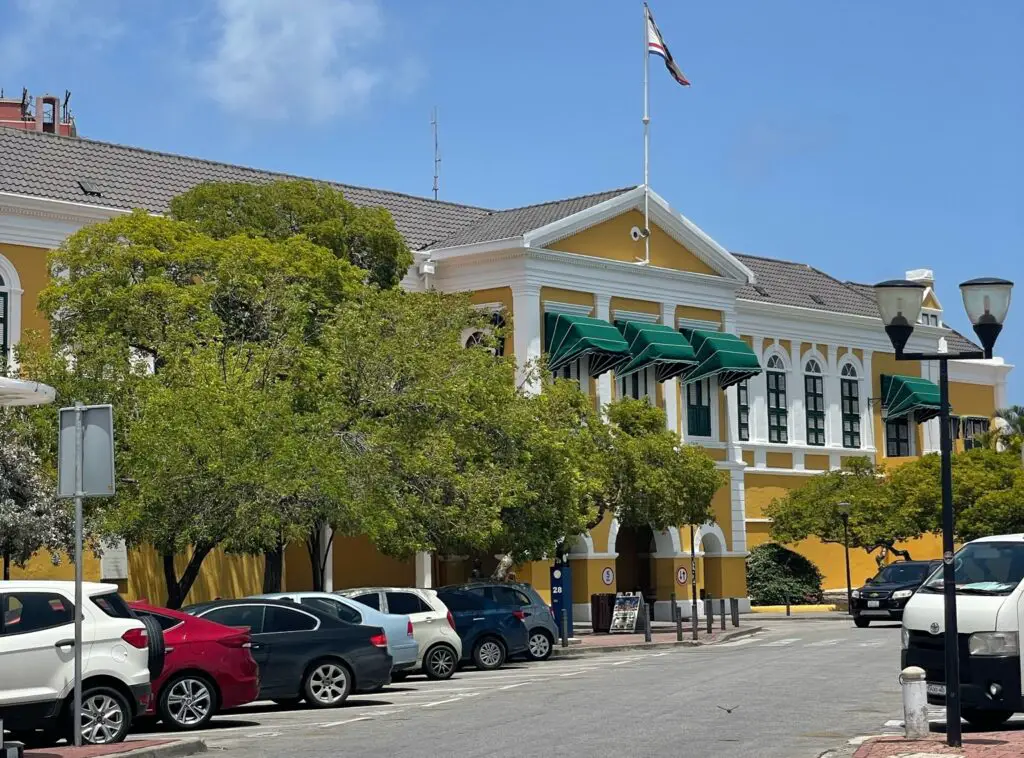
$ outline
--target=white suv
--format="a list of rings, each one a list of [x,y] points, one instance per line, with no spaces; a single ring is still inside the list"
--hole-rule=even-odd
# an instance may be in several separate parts
[[[16,739],[34,745],[70,737],[74,679],[74,583],[65,581],[0,581],[0,719]],[[149,646],[149,627],[135,617],[113,584],[84,583],[82,616],[83,708],[81,716],[83,742],[91,744],[106,744],[123,740],[134,717],[144,711],[150,696],[151,665],[155,664]],[[162,653],[162,639],[154,646]],[[155,662],[162,667],[162,658]]]
[[[419,651],[415,670],[421,670],[429,679],[442,680],[450,678],[455,671],[462,656],[462,641],[455,629],[454,619],[446,606],[432,589],[392,587],[370,587],[340,590],[335,592],[384,613],[407,615],[412,621],[414,637],[419,646]],[[399,681],[407,675],[407,670],[392,673],[392,681]]]

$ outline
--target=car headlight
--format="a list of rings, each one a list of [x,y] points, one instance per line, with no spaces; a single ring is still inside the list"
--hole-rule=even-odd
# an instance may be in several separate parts
[[[973,634],[969,637],[969,653],[973,656],[1002,656],[1017,655],[1019,651],[1018,632],[982,632]]]
[[[901,645],[903,650],[908,649],[909,645],[909,631],[907,627],[901,627]]]
[[[893,592],[891,597],[896,600],[910,598],[913,594],[913,590],[900,590]]]
[[[855,599],[859,599],[861,596],[860,590],[856,589],[853,589],[851,593],[851,597]]]

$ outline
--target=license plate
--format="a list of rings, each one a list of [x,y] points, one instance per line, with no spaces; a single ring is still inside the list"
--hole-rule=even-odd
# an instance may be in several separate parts
[[[869,600],[867,603],[867,607],[870,608],[879,608],[880,606],[880,601],[874,600]]]
[[[926,688],[927,694],[931,695],[942,696],[946,696],[946,685],[937,683],[927,683]]]

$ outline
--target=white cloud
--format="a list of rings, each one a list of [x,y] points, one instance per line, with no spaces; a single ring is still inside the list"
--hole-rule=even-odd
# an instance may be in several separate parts
[[[378,0],[217,0],[215,45],[207,58],[199,62],[197,71],[207,96],[228,111],[268,120],[303,120],[322,121],[356,110],[381,86],[386,74],[384,66],[373,61],[387,60],[387,56],[373,53],[384,35],[384,21]]]
[[[98,50],[123,33],[123,27],[116,19],[117,12],[111,4],[100,6],[95,3],[73,3],[62,0],[0,0],[0,4],[6,3],[3,13],[5,23],[0,31],[0,73],[29,71],[37,67],[39,56],[50,56],[55,49],[69,49],[73,42],[75,50]]]

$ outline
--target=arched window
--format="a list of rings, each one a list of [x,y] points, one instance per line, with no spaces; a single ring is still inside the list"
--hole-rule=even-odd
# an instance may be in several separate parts
[[[805,397],[807,444],[815,446],[825,446],[825,410],[822,369],[818,360],[810,357],[805,364]]]
[[[788,444],[788,420],[785,365],[779,355],[771,355],[766,362],[767,404],[769,443]]]
[[[861,448],[861,422],[859,400],[859,382],[857,369],[853,364],[848,362],[842,366],[840,374],[841,404],[842,434],[842,443],[844,448]]]
[[[9,317],[9,293],[6,282],[1,274],[0,276],[0,347],[2,347],[2,354],[6,362],[9,362],[10,358],[11,341],[9,331],[10,318]]]

